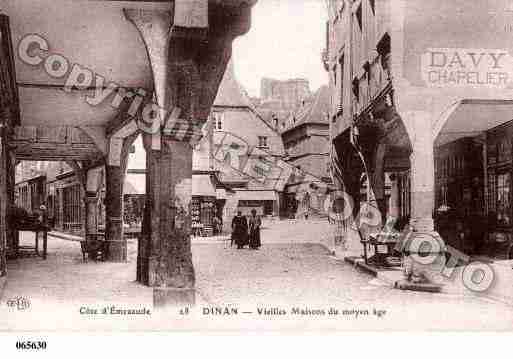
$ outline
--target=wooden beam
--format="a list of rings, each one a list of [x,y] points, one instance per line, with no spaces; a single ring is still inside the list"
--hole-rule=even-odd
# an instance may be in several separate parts
[[[89,160],[93,161],[102,156],[94,144],[66,144],[44,143],[31,143],[27,141],[19,141],[15,140],[11,142],[13,150],[18,160],[30,160],[53,161],[58,161],[75,160],[84,161]]]

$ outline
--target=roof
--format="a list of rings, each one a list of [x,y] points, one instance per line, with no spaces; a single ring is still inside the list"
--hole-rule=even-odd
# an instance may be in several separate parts
[[[228,64],[224,75],[218,90],[218,92],[213,104],[214,106],[237,107],[247,107],[252,108],[251,102],[248,96],[244,90],[240,85],[236,79],[232,60],[230,60]]]
[[[227,107],[246,108],[253,113],[256,117],[270,128],[270,129],[279,134],[279,133],[270,122],[267,121],[255,107],[253,103],[243,87],[238,82],[235,75],[233,60],[230,60],[228,64],[224,75],[218,90],[218,92],[213,104],[214,107]]]
[[[313,98],[307,100],[296,109],[291,116],[289,124],[290,124],[283,132],[287,131],[304,124],[311,123],[329,124],[327,114],[330,107],[330,92],[328,86],[324,85],[319,88],[312,97]]]

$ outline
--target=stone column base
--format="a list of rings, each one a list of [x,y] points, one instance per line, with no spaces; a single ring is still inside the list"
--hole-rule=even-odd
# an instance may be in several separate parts
[[[191,306],[195,305],[195,288],[182,288],[160,287],[153,287],[153,304],[155,308],[169,307],[180,306]]]
[[[105,260],[109,262],[127,262],[127,242],[126,238],[121,240],[106,240],[107,253]]]
[[[445,253],[446,249],[444,241],[435,230],[418,232],[414,230],[407,239],[403,249],[406,253],[404,261],[404,274],[406,280],[416,283],[439,283],[443,281],[441,274],[445,264]]]

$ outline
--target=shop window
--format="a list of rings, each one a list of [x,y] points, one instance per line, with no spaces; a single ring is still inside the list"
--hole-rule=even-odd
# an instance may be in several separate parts
[[[263,214],[266,215],[273,215],[273,209],[274,201],[270,200],[267,200],[263,201]]]
[[[213,202],[202,202],[200,206],[201,206],[200,217],[201,223],[204,225],[211,226],[212,224],[213,217],[215,208],[214,206],[215,206]]]
[[[506,173],[501,173],[497,175],[496,182],[496,215],[498,225],[510,225],[511,222],[510,217],[511,208],[510,203],[510,172]]]

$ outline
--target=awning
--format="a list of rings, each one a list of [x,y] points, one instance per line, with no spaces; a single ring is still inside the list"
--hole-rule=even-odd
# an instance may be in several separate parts
[[[126,174],[123,191],[125,195],[144,195],[146,191],[146,187],[145,182],[146,178],[145,174],[132,174],[128,173],[130,174]]]
[[[263,200],[270,200],[274,201],[278,199],[277,193],[274,191],[267,190],[257,191],[250,191],[240,190],[238,191],[237,192],[237,196],[239,200],[256,200],[254,201]]]
[[[463,100],[453,105],[439,120],[434,129],[436,137],[435,144],[435,148],[457,140],[464,137],[474,137],[488,130],[511,120],[513,111],[513,100],[475,100],[470,99]]]
[[[202,175],[192,175],[192,196],[205,196],[216,197],[216,190],[211,180],[210,175],[200,174]]]

